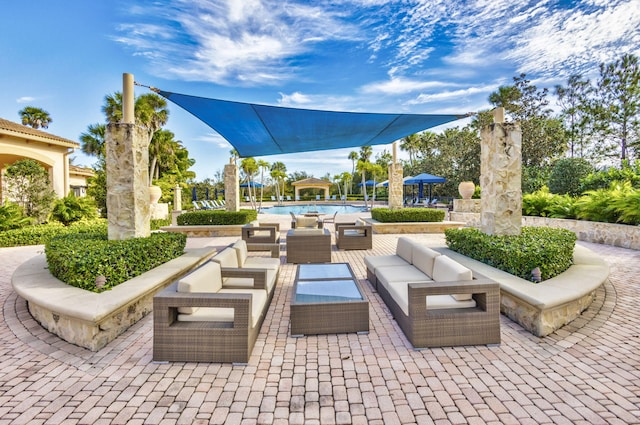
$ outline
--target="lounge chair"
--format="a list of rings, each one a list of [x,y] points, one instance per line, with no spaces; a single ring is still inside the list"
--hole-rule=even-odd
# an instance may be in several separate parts
[[[334,223],[336,245],[338,249],[350,250],[353,249],[362,249],[360,250],[372,249],[372,226],[359,218],[355,223]]]
[[[288,196],[287,194],[286,199],[288,201],[292,201],[292,200],[291,196]]]

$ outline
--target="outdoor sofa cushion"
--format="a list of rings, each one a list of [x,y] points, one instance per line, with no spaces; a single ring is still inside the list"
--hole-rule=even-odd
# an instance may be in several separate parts
[[[455,281],[470,281],[473,279],[471,270],[447,256],[439,256],[434,259],[433,272],[432,276],[434,281],[440,282]],[[458,301],[472,300],[472,294],[451,294]]]
[[[301,228],[317,228],[318,226],[318,219],[315,217],[296,216],[296,229]]]

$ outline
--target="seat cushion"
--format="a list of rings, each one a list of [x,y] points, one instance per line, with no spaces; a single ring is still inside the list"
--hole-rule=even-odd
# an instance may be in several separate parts
[[[418,283],[419,282],[432,282],[431,278],[416,268],[411,265],[407,265],[405,266],[383,266],[376,268],[375,274],[378,281],[380,283],[389,291],[388,284],[392,282]]]
[[[438,282],[457,281],[471,281],[473,277],[471,270],[448,257],[444,255],[434,258],[433,272],[432,279]],[[459,301],[468,300],[472,300],[472,294],[454,294],[454,298]]]
[[[248,293],[252,295],[252,308],[251,317],[249,322],[253,328],[256,326],[267,304],[268,298],[267,291],[260,289],[226,289],[224,288],[220,290],[220,293],[235,294],[246,294]]]
[[[425,246],[419,245],[413,246],[412,259],[412,264],[420,270],[426,274],[431,277],[433,276],[433,267],[435,258],[441,255],[440,253],[432,249]]]
[[[222,282],[220,264],[213,262],[207,262],[178,281],[177,292],[186,293],[214,293],[219,291],[222,287]],[[179,307],[177,312],[184,314],[192,314],[198,310],[198,307]]]
[[[365,256],[364,261],[366,266],[369,271],[375,274],[377,268],[385,266],[406,266],[410,264],[398,255],[382,255],[380,256]]]
[[[442,309],[465,308],[472,308],[476,306],[476,301],[472,298],[465,300],[456,300],[453,295],[432,295],[426,297],[426,301],[427,309],[433,310]]]

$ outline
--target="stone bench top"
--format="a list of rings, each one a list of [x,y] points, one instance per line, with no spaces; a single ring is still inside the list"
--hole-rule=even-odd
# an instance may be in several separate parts
[[[576,245],[574,252],[574,263],[569,269],[555,277],[537,284],[518,277],[462,255],[445,247],[438,247],[434,249],[454,259],[460,263],[498,282],[501,289],[537,308],[542,310],[556,307],[575,300],[595,290],[608,278],[609,268],[606,262],[587,248]]]
[[[215,254],[216,250],[210,247],[185,250],[185,254],[102,293],[95,293],[68,285],[55,278],[48,270],[45,254],[41,254],[30,259],[18,267],[12,276],[12,285],[18,295],[28,301],[43,307],[56,313],[91,323],[99,323],[119,309],[132,301],[140,298],[157,289],[159,284],[169,284],[189,270]]]

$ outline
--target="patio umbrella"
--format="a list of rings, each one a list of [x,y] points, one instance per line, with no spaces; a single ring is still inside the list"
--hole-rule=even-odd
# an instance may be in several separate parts
[[[389,183],[388,180],[385,181],[377,185],[377,187],[388,187]],[[406,180],[414,178],[411,176],[407,176],[403,178],[403,184],[406,185],[407,185]]]
[[[254,188],[259,188],[263,187],[262,183],[254,182],[248,183],[250,182],[246,182],[241,184],[240,183],[239,187],[244,188],[250,187],[250,186]]]
[[[375,181],[373,180],[369,180],[365,181],[365,186],[367,187],[371,187],[375,185]],[[362,183],[358,183],[358,187],[362,187]]]
[[[429,174],[427,173],[423,173],[407,180],[403,183],[407,185],[412,185],[417,184],[419,187],[418,191],[419,193],[419,199],[423,198],[423,193],[424,183],[429,184],[429,199],[431,199],[432,185],[435,183],[442,183],[446,182],[446,178]]]
[[[192,201],[197,201],[197,194],[195,185],[192,189]]]

